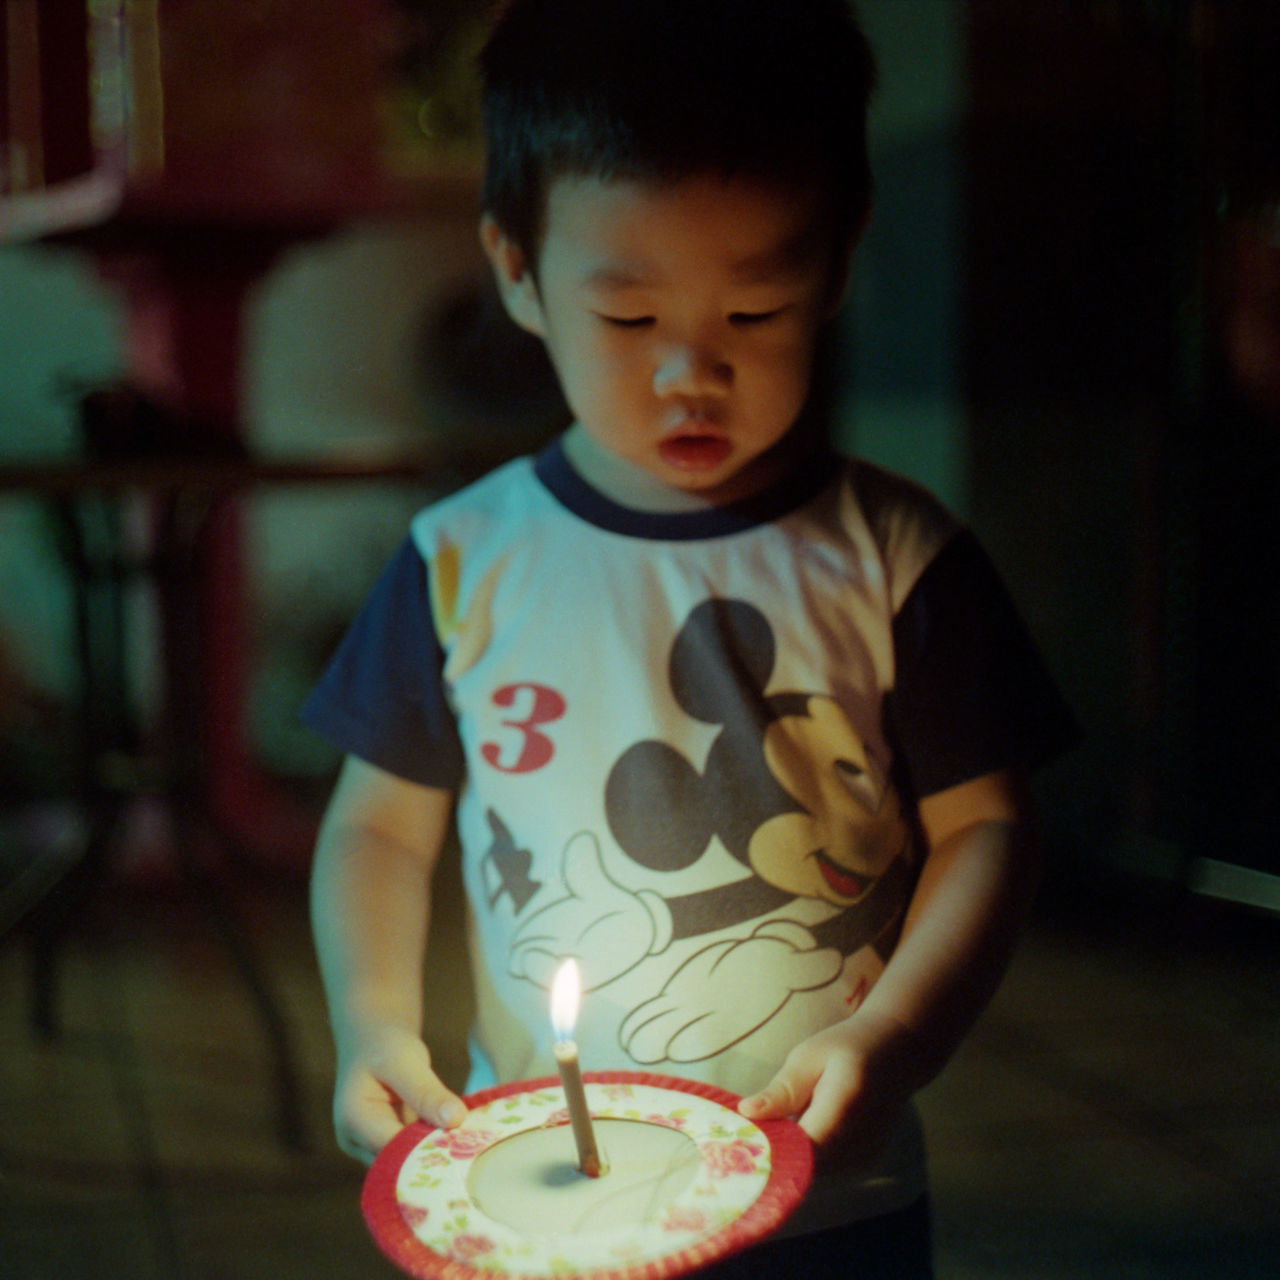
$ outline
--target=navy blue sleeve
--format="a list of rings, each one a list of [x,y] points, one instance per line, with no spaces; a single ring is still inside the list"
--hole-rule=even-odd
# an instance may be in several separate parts
[[[974,536],[966,531],[955,536],[925,570],[893,621],[896,685],[886,701],[886,724],[894,748],[904,762],[910,787],[918,799],[1002,768],[1039,766],[1072,745],[1078,736],[1075,721],[1054,684],[1033,641],[995,569]]]
[[[432,623],[426,565],[410,539],[406,538],[378,579],[327,668],[301,709],[302,721],[343,750],[398,776],[428,786],[456,789],[464,768],[455,719],[446,699],[442,675],[443,654]]]

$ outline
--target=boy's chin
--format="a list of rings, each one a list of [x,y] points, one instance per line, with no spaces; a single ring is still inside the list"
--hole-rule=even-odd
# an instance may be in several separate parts
[[[796,452],[784,442],[748,458],[735,457],[733,447],[727,440],[722,451],[707,448],[703,457],[708,459],[720,453],[714,464],[702,466],[668,466],[668,483],[712,502],[723,504],[747,498],[767,488],[781,478],[796,461]]]
[[[775,468],[763,469],[754,465],[754,461],[743,466],[722,468],[716,471],[666,469],[664,483],[692,498],[711,505],[723,505],[740,501],[753,496],[769,486],[778,477]]]

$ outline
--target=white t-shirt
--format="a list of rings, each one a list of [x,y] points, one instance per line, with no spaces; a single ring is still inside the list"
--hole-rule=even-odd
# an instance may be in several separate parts
[[[588,487],[555,444],[536,459],[520,459],[420,513],[303,714],[342,748],[406,778],[455,790],[477,1002],[471,1087],[555,1073],[547,989],[561,958],[577,957],[585,990],[576,1038],[584,1066],[676,1073],[745,1095],[765,1086],[795,1043],[855,1011],[891,956],[922,860],[914,816],[917,798],[1006,765],[1035,764],[1059,745],[1066,718],[1023,630],[971,535],[919,487],[865,464],[824,456],[758,497],[733,507],[657,514],[622,508]],[[923,1146],[912,1115],[874,1178],[817,1184],[797,1222],[813,1229],[905,1206],[924,1190]]]

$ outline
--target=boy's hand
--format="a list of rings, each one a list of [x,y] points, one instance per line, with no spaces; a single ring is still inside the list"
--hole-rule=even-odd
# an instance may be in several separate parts
[[[454,1128],[465,1118],[466,1108],[461,1099],[447,1088],[431,1068],[429,1050],[420,1038],[397,1027],[384,1026],[356,1037],[339,1051],[334,1103],[335,1134],[341,1150],[367,1164],[402,1127],[418,1118],[445,1128]]]
[[[893,1134],[918,1079],[909,1033],[902,1025],[879,1015],[861,1012],[806,1039],[791,1051],[780,1070],[763,1090],[741,1101],[740,1112],[753,1121],[797,1116],[801,1126],[816,1145],[819,1166],[871,1167],[879,1159]]]

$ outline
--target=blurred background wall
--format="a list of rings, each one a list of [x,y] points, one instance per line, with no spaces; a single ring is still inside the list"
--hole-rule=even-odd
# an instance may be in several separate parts
[[[1101,875],[1138,873],[1194,881],[1197,858],[1278,874],[1274,662],[1274,379],[1241,377],[1224,340],[1241,305],[1252,309],[1254,365],[1274,368],[1275,203],[1275,16],[1242,0],[862,0],[858,7],[880,59],[882,84],[871,123],[877,206],[841,325],[838,398],[842,442],[925,482],[975,525],[1006,577],[1086,731],[1083,746],[1041,779],[1056,884],[1067,893]],[[556,414],[541,365],[497,316],[480,271],[467,173],[475,133],[465,68],[482,15],[468,3],[199,4],[117,4],[117,18],[150,33],[151,78],[184,58],[207,77],[205,97],[188,86],[185,117],[135,94],[135,183],[180,193],[145,206],[151,225],[205,226],[212,199],[221,236],[295,224],[245,296],[236,431],[256,458],[320,457],[414,447],[427,440],[535,439]],[[249,662],[245,718],[249,752],[271,774],[308,783],[325,778],[335,762],[292,724],[296,705],[413,509],[450,477],[423,476],[421,484],[257,491],[243,501]],[[85,389],[136,375],[138,332],[118,285],[96,268],[92,238],[48,239],[12,224],[0,251],[0,461],[9,466],[81,456],[78,399]],[[77,684],[68,582],[44,499],[0,494],[0,786],[9,800],[55,792]],[[6,194],[23,194],[14,138],[23,122],[11,67],[38,5],[7,0]],[[154,653],[145,592],[133,602],[143,714]],[[230,197],[275,184],[288,196],[253,207]],[[213,136],[228,112],[241,129],[239,153]],[[273,104],[273,128],[255,133],[254,93]],[[344,173],[303,165],[308,138]],[[287,133],[281,93],[306,123]],[[174,168],[184,138],[201,162]],[[169,128],[167,167],[155,150]]]

